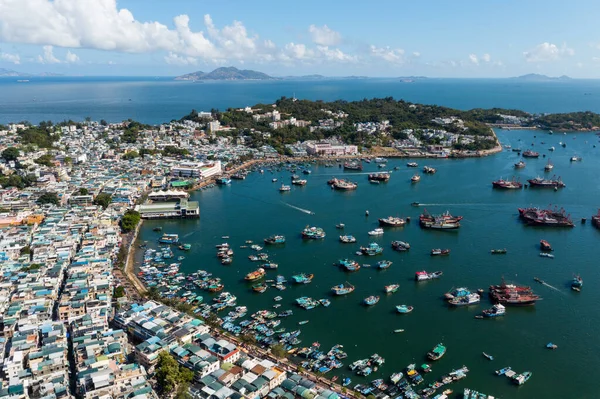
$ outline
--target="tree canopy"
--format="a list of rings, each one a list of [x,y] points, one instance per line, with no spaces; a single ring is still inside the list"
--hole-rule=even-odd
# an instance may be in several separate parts
[[[141,219],[140,215],[137,211],[131,210],[127,210],[123,216],[121,220],[121,229],[126,233],[134,230],[140,221]]]
[[[7,161],[16,161],[19,155],[20,151],[15,147],[7,147],[2,153],[2,158],[3,158]]]
[[[161,393],[165,396],[172,394],[176,389],[179,394],[184,393],[187,389],[192,381],[194,376],[193,372],[183,366],[179,365],[169,352],[164,351],[159,354],[155,375],[158,387],[163,390]]]
[[[58,205],[60,204],[60,200],[56,192],[49,192],[43,194],[38,198],[37,202],[40,204],[51,204]]]
[[[99,205],[106,209],[109,205],[111,203],[112,199],[111,195],[110,195],[106,193],[101,193],[96,196],[96,197],[93,202],[95,205]]]

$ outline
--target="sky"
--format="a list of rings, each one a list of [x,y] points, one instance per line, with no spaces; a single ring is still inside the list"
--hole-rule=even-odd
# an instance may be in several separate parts
[[[600,11],[600,1],[594,0],[458,0],[379,0],[375,1],[353,0],[252,1],[222,0],[0,0],[0,67],[30,73],[46,72],[91,76],[175,76],[195,71],[210,71],[221,66],[234,66],[241,69],[252,69],[276,76],[319,74],[329,76],[356,75],[378,77],[413,76],[475,78],[516,76],[531,73],[582,78],[600,78],[600,30],[596,21]]]

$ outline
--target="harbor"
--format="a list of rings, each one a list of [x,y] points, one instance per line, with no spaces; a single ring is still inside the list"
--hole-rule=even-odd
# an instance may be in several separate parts
[[[147,242],[148,247],[159,248],[158,239],[165,233],[178,234],[180,242],[192,245],[188,252],[172,246],[173,258],[183,256],[178,271],[187,275],[203,270],[220,279],[223,289],[236,297],[236,306],[247,306],[248,316],[263,309],[280,313],[292,310],[275,329],[300,330],[298,349],[318,341],[325,351],[340,343],[348,355],[343,367],[327,372],[325,377],[352,378],[349,388],[382,378],[387,384],[392,373],[405,372],[408,365],[430,362],[425,354],[442,341],[448,352],[433,364],[420,389],[465,365],[469,369],[468,377],[450,386],[457,393],[465,387],[500,398],[551,396],[560,390],[567,398],[570,387],[554,384],[566,367],[580,367],[582,363],[591,372],[573,376],[569,385],[587,386],[585,380],[596,372],[596,360],[587,351],[595,342],[571,327],[584,324],[599,296],[591,286],[596,273],[591,261],[599,232],[590,222],[567,229],[531,227],[520,221],[518,208],[558,206],[565,209],[574,221],[597,214],[597,197],[580,182],[592,180],[599,163],[591,144],[594,135],[578,134],[566,151],[559,147],[552,156],[555,171],[567,185],[559,190],[493,190],[491,182],[502,176],[517,175],[522,182],[543,173],[545,158],[529,159],[525,168],[515,172],[513,165],[520,157],[509,150],[483,159],[428,159],[426,164],[436,169],[436,174],[424,174],[418,185],[409,182],[416,170],[407,166],[407,159],[389,159],[385,171],[391,171],[388,182],[369,184],[369,174],[382,172],[375,162],[363,162],[363,171],[344,170],[336,164],[303,164],[295,173],[308,168],[307,185],[293,186],[289,192],[280,193],[280,185],[292,181],[290,166],[258,166],[242,181],[191,193],[190,200],[200,202],[201,218],[185,220],[146,220],[141,228],[137,244]],[[533,306],[506,306],[506,315],[479,320],[474,317],[493,307],[487,292],[490,285],[499,285],[503,276],[507,282],[529,287],[543,299]],[[279,274],[288,280],[283,291],[269,284],[262,294],[255,291],[245,277],[266,262],[279,265],[276,270],[266,270],[262,281],[275,280]],[[480,302],[467,306],[451,306],[442,296],[458,286],[484,290]],[[420,227],[421,214],[442,215],[447,211],[453,216],[461,216],[460,227],[446,230]],[[367,377],[354,375],[347,365],[376,353],[382,354],[386,362]],[[539,145],[543,131],[498,131],[501,143],[519,145],[518,139]],[[528,370],[534,374],[520,389],[513,381],[493,376],[496,369],[509,365],[520,372]],[[214,247],[227,241],[234,253],[231,264],[222,266]],[[334,177],[358,183],[355,190],[334,190],[326,183]],[[368,235],[386,218],[412,219],[398,227],[383,225],[383,235]],[[541,238],[552,244],[556,258],[554,264],[539,256]],[[381,256],[356,255],[361,247],[369,248],[373,242],[383,249]],[[437,278],[422,282],[415,281],[416,271],[444,272]],[[303,240],[302,233],[308,227],[311,234],[322,228],[325,238]],[[331,305],[316,305],[308,311],[297,305],[297,298],[308,304],[326,299]],[[361,268],[352,272],[337,265],[344,259],[357,262]],[[310,284],[292,284],[292,276],[313,274]],[[197,291],[205,302],[212,305],[219,292]],[[571,289],[574,273],[587,282],[579,292]],[[264,245],[265,238],[284,236],[286,241],[277,245]],[[354,288],[344,295],[334,295],[331,288],[342,285]],[[410,250],[393,250],[392,240],[410,244]],[[251,262],[249,256],[267,253],[269,261]],[[431,256],[433,249],[450,249],[450,256]],[[395,307],[404,304],[415,310],[401,315]],[[353,235],[357,242],[341,243],[339,236]],[[385,285],[398,284],[397,292],[385,294]],[[364,299],[378,295],[376,303],[365,306]],[[377,262],[385,260],[393,262],[386,268],[377,268]],[[569,163],[574,153],[583,157],[583,162]],[[545,349],[549,341],[560,346],[554,352]],[[249,240],[263,247],[259,252],[250,248]],[[494,248],[504,249],[501,256],[492,256]],[[480,355],[483,351],[494,356],[494,362]],[[538,284],[532,279],[538,275],[546,284]],[[143,249],[135,255],[139,266]],[[230,309],[217,313],[225,317]],[[160,226],[163,232],[152,231]]]

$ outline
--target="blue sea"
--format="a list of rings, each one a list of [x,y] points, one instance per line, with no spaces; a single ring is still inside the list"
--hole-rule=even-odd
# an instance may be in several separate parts
[[[173,80],[173,78],[123,77],[33,77],[26,83],[16,82],[19,78],[0,78],[0,124],[25,120],[36,123],[42,120],[61,121],[67,119],[81,121],[87,117],[115,122],[131,118],[146,123],[155,124],[178,119],[192,110],[205,111],[273,102],[282,96],[328,101],[342,99],[350,101],[376,97],[391,97],[417,103],[434,104],[462,109],[501,107],[519,109],[534,113],[551,113],[589,110],[600,113],[600,80],[579,80],[540,82],[522,81],[515,79],[425,79],[406,84],[398,79],[328,79],[312,81],[301,80],[253,81],[226,81],[197,83]]]

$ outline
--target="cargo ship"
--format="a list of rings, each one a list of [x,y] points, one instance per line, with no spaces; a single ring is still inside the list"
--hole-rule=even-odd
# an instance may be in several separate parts
[[[380,226],[388,226],[397,227],[404,226],[406,222],[404,219],[397,217],[390,216],[386,218],[380,218],[379,221]]]
[[[540,154],[531,150],[527,150],[523,152],[522,156],[526,158],[538,158]]]
[[[507,285],[503,278],[500,285],[491,285],[489,288],[489,295],[493,302],[503,304],[501,305],[519,306],[534,305],[536,301],[540,300],[539,295],[533,293],[531,287],[527,286],[521,286],[510,284]]]
[[[375,173],[369,174],[368,179],[370,181],[374,181],[385,182],[389,181],[390,177],[391,177],[390,173],[386,172],[378,172],[380,173]]]
[[[513,178],[512,180],[505,180],[501,178],[500,179],[492,182],[493,188],[510,189],[521,189],[523,185],[523,184]]]
[[[543,209],[535,207],[530,207],[528,208],[518,208],[520,218],[528,225],[537,226],[560,227],[573,227],[575,226],[570,216],[566,214],[565,210],[561,208],[560,210],[556,208],[552,209]]]
[[[363,169],[363,166],[361,162],[345,162],[343,166],[344,170],[359,170],[359,171]]]
[[[546,179],[541,177],[537,177],[533,179],[529,179],[528,181],[531,187],[555,188],[563,188],[567,185],[562,181],[560,177],[556,178],[555,176],[550,179]]]

